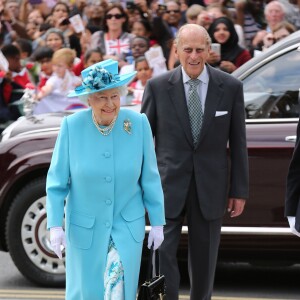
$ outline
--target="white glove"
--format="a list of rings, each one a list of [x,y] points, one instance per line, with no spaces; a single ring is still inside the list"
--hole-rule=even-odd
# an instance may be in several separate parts
[[[287,216],[289,224],[291,231],[291,232],[299,237],[300,237],[300,233],[296,231],[295,226],[295,218],[296,220],[295,216]]]
[[[163,228],[163,226],[152,226],[150,232],[149,231],[148,242],[148,248],[150,249],[152,245],[153,243],[154,245],[153,249],[155,250],[159,248],[162,243],[164,239]]]
[[[62,259],[62,254],[61,250],[62,250],[61,246],[66,247],[66,242],[65,233],[62,227],[53,227],[51,228],[50,229],[50,243],[53,250],[57,256],[61,259]]]

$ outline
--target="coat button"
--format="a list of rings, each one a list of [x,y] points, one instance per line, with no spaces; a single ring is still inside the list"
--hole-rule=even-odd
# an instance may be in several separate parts
[[[105,222],[105,227],[108,228],[110,227],[110,222],[106,221],[108,222]]]
[[[113,179],[109,176],[106,176],[105,178],[106,182],[111,182],[112,180]]]
[[[105,202],[107,205],[111,205],[112,203],[113,202],[109,199],[106,199]]]
[[[112,157],[111,156],[110,152],[105,152],[104,155],[105,159],[106,158]]]

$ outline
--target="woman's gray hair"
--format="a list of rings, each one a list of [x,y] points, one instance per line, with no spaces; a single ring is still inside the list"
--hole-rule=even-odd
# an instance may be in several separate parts
[[[58,35],[61,39],[63,41],[63,45],[62,48],[68,48],[70,47],[69,43],[64,35],[63,31],[59,30],[61,29],[55,28],[51,28],[47,30],[44,37],[45,41],[47,41],[48,36],[52,33],[54,33]]]
[[[127,85],[123,85],[121,86],[120,86],[116,88],[118,91],[121,97],[124,96],[126,96],[128,92]],[[89,94],[85,95],[79,95],[78,98],[84,103],[88,104],[88,102],[89,96],[92,94]],[[95,93],[100,93],[103,91],[99,90],[101,91],[99,91]]]

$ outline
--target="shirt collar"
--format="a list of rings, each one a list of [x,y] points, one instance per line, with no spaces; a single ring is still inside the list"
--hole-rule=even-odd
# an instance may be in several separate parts
[[[198,79],[203,83],[208,84],[209,78],[209,77],[206,65],[205,64],[203,70],[197,78]],[[187,74],[182,66],[182,70],[183,82],[186,83],[191,79]]]

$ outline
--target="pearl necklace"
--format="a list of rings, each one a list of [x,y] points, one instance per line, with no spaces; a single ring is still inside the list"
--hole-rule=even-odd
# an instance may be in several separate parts
[[[92,113],[92,118],[93,122],[98,130],[102,135],[106,136],[110,134],[115,124],[116,120],[116,115],[113,119],[111,123],[107,126],[103,128],[101,128],[96,120],[94,113],[93,111]]]

